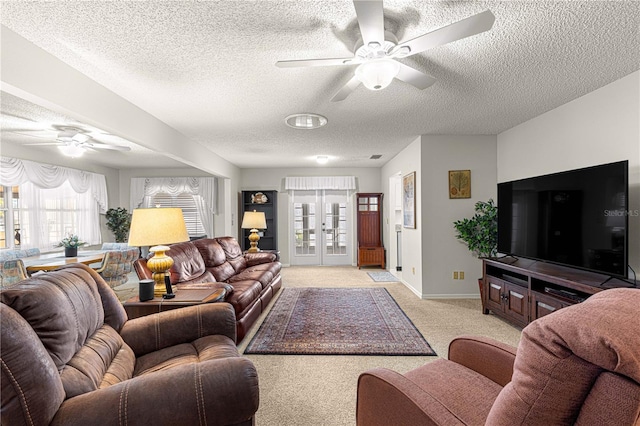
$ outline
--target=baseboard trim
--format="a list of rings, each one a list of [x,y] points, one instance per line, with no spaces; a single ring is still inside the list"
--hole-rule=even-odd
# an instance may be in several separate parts
[[[401,279],[400,278],[400,282],[404,285],[419,298],[422,299],[423,297],[423,295],[410,285],[405,281]]]
[[[426,300],[431,299],[480,299],[480,298],[479,294],[427,294],[423,294],[422,299]]]

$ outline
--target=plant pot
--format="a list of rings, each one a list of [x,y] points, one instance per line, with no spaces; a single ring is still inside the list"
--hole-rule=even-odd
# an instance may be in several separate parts
[[[77,257],[77,247],[65,247],[65,257]]]

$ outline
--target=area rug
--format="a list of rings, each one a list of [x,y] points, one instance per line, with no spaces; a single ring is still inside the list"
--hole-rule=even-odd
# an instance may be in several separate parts
[[[378,282],[399,282],[398,278],[391,273],[387,271],[383,271],[385,272],[367,272],[367,273],[373,281]]]
[[[245,350],[244,354],[349,355],[437,355],[385,288],[285,288],[254,337]]]

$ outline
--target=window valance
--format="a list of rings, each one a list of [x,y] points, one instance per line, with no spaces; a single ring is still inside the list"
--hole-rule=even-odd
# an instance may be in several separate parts
[[[106,179],[104,175],[69,168],[6,157],[0,157],[0,186],[18,186],[29,182],[40,188],[46,189],[57,188],[67,181],[76,193],[84,193],[89,191],[96,202],[101,214],[106,213],[108,202]]]
[[[356,176],[313,176],[311,177],[285,177],[285,190],[356,190]]]

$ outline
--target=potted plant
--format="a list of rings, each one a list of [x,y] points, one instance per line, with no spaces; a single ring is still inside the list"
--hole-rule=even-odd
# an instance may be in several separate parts
[[[462,241],[468,246],[469,250],[479,258],[495,257],[497,253],[497,208],[492,198],[486,202],[480,201],[475,204],[475,213],[473,217],[460,220],[454,222],[454,227],[457,233],[455,237]],[[482,278],[478,279],[484,313],[484,296]]]
[[[70,233],[57,244],[57,247],[65,247],[65,257],[77,257],[77,251],[78,247],[86,244],[85,242],[81,241],[77,235]]]
[[[119,243],[127,242],[131,221],[131,214],[124,208],[120,207],[118,208],[112,208],[107,210],[106,215],[107,221],[106,226],[115,234],[115,241]]]

